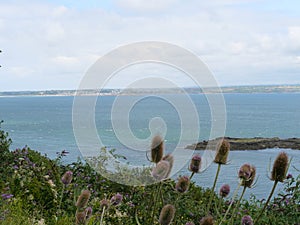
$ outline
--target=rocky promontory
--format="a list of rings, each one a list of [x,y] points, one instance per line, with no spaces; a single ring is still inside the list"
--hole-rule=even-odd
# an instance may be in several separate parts
[[[295,138],[281,139],[277,137],[271,138],[264,138],[260,137],[250,138],[238,138],[224,137],[230,144],[230,149],[233,150],[259,150],[272,148],[276,148],[291,149],[300,150],[300,138]],[[185,148],[187,149],[198,150],[205,150],[208,144],[212,144],[213,145],[219,142],[222,138],[218,138],[210,141],[205,141],[199,142],[195,144],[189,145]]]

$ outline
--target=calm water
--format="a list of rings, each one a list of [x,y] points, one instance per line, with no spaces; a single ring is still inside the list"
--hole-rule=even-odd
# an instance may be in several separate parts
[[[2,97],[0,101],[0,119],[4,120],[3,128],[8,131],[13,141],[13,148],[21,147],[27,145],[50,156],[55,158],[55,153],[64,149],[70,152],[66,160],[71,161],[81,156],[74,137],[72,125],[72,109],[73,97]],[[300,94],[225,94],[227,117],[226,136],[237,137],[279,137],[283,138],[294,137],[300,137]],[[132,109],[129,116],[129,124],[132,131],[135,136],[142,139],[150,137],[149,122],[152,118],[161,117],[167,126],[166,141],[166,148],[169,153],[175,148],[179,141],[180,133],[180,117],[173,106],[165,100],[155,97],[149,97],[137,102]],[[230,183],[233,189],[237,184],[236,173],[240,165],[247,162],[256,165],[259,179],[255,188],[248,192],[248,197],[251,191],[259,197],[266,197],[272,184],[268,179],[268,169],[270,159],[274,159],[280,150],[276,149],[269,149],[260,151],[237,151],[230,154],[231,163],[222,168],[219,181],[218,187],[223,183]],[[114,134],[111,122],[111,110],[115,97],[111,96],[98,97],[95,120],[99,135],[104,145],[110,148],[116,148],[118,152],[126,156],[129,162],[134,165],[148,164],[144,152],[134,152],[124,146]],[[207,139],[209,136],[212,117],[209,106],[204,95],[190,95],[199,113],[200,127],[200,133],[199,140]],[[204,172],[193,177],[199,185],[208,187],[212,185],[216,166],[212,165]],[[284,150],[293,157],[292,165],[300,169],[300,151],[292,150]],[[182,147],[186,144],[190,144],[191,140],[187,138],[181,143]],[[178,173],[187,174],[186,165],[182,165],[183,169]],[[130,96],[122,96],[121,98],[133,100],[138,97]],[[290,172],[296,175],[296,171],[291,167]],[[122,117],[122,108],[117,116]],[[96,151],[91,144],[91,150]],[[180,95],[175,97],[180,99]],[[150,148],[145,145],[145,149]],[[118,120],[118,117],[113,119]]]

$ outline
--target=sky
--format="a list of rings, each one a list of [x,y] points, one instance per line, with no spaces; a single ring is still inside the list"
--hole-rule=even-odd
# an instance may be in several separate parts
[[[0,7],[0,63],[0,91],[42,90],[65,89],[76,89],[87,71],[99,58],[117,47],[135,42],[148,41],[161,41],[177,45],[194,53],[210,68],[220,86],[241,85],[300,84],[300,1],[296,0],[279,1],[275,0],[213,0],[209,1],[199,0],[94,0],[0,0]],[[183,73],[162,65],[134,65],[121,71],[108,85],[108,87],[122,87],[130,80],[137,80],[146,76],[164,76],[174,80],[182,86],[191,86],[191,82],[187,79]]]

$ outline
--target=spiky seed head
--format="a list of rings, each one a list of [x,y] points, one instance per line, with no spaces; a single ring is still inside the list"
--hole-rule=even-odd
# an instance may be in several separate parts
[[[164,141],[160,135],[156,135],[152,140],[151,149],[151,161],[155,163],[157,163],[162,159],[164,150]]]
[[[102,199],[100,202],[100,207],[102,210],[105,206],[106,210],[109,206],[110,204],[110,201],[107,199]]]
[[[227,184],[225,184],[221,186],[219,193],[220,196],[224,198],[228,196],[230,192],[230,186]]]
[[[205,216],[207,217],[203,217],[200,221],[200,225],[214,225],[214,220],[212,216]]]
[[[189,187],[190,181],[189,177],[187,176],[183,176],[179,178],[175,186],[175,188],[178,192],[183,193],[187,191]]]
[[[84,208],[87,204],[89,200],[90,196],[91,195],[89,190],[84,190],[80,193],[82,194],[78,197],[78,199],[76,203],[76,207],[79,209],[80,209]]]
[[[86,216],[87,221],[92,215],[93,210],[92,209],[91,207],[87,207],[85,210]]]
[[[164,206],[161,211],[159,218],[159,223],[162,225],[169,225],[172,221],[174,219],[175,213],[175,207],[173,205],[169,204],[168,204]]]
[[[61,180],[63,184],[67,186],[68,185],[71,183],[73,176],[73,175],[72,171],[66,171],[62,177]]]
[[[186,225],[195,225],[194,222],[190,221],[185,224]]]
[[[116,194],[112,197],[110,201],[112,205],[118,205],[122,202],[123,196],[119,193]]]
[[[238,174],[239,178],[243,180],[248,180],[250,178],[251,174],[251,165],[249,164],[243,164],[240,168]]]
[[[283,182],[286,177],[286,175],[288,168],[289,160],[287,155],[285,152],[281,152],[277,157],[274,162],[273,167],[273,169],[271,175],[271,180],[279,182]]]
[[[197,154],[193,156],[190,163],[189,168],[190,171],[196,173],[198,173],[200,171],[201,165],[201,156],[198,154]]]
[[[230,149],[230,144],[227,140],[223,139],[219,142],[217,151],[215,157],[214,162],[220,164],[226,164]]]
[[[251,188],[253,183],[255,179],[256,173],[256,168],[252,165],[251,164],[250,173],[250,177],[246,180],[243,179],[242,182],[242,186],[244,186],[248,188]]]
[[[84,211],[80,212],[77,212],[75,216],[76,218],[76,224],[79,225],[84,225],[86,222],[86,212]]]
[[[165,155],[162,159],[163,160],[164,160],[168,162],[169,162],[169,169],[168,173],[166,177],[169,177],[171,173],[173,167],[174,161],[174,157],[170,154]]]
[[[242,217],[241,221],[242,225],[253,225],[254,224],[252,219],[251,216],[247,215],[246,215]]]
[[[155,167],[154,167],[152,171],[152,175],[156,180],[160,181],[166,179],[170,169],[170,164],[169,162],[165,160],[161,160],[161,161],[157,163]]]

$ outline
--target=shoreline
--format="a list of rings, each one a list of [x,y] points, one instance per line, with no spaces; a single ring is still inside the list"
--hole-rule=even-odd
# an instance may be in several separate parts
[[[238,151],[257,150],[274,149],[278,148],[279,149],[283,149],[300,150],[300,138],[293,138],[281,139],[277,137],[269,138],[258,137],[250,138],[242,138],[224,137],[224,139],[228,141],[230,145],[230,150],[233,151]],[[207,145],[214,145],[214,146],[223,138],[218,138],[208,141],[206,140],[189,145],[185,147],[185,149],[194,150],[205,150],[207,147]]]

